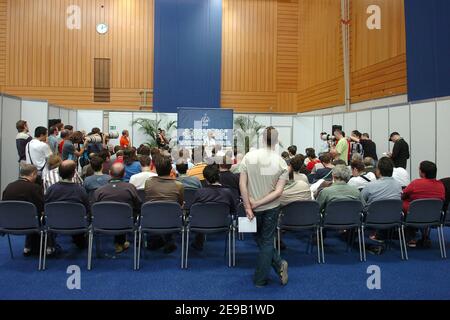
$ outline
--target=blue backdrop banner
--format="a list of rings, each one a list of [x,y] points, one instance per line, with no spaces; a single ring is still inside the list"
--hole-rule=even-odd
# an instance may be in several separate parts
[[[216,109],[194,108],[178,108],[178,144],[183,147],[189,148],[204,145],[208,152],[217,145],[221,145],[224,149],[233,147],[233,110],[229,109]]]
[[[154,53],[154,87],[153,108],[154,112],[177,113],[177,107],[220,108],[221,88],[222,21],[222,0],[155,0],[155,30]]]

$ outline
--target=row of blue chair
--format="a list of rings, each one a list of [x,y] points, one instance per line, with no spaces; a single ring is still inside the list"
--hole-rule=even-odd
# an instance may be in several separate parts
[[[402,260],[408,260],[408,255],[404,229],[408,227],[421,228],[437,228],[440,248],[442,258],[447,258],[446,254],[444,234],[444,226],[450,226],[450,213],[444,214],[442,210],[443,202],[437,198],[412,201],[408,214],[404,215],[402,211],[402,200],[385,200],[373,202],[363,214],[362,202],[354,200],[335,201],[330,203],[323,214],[320,213],[319,204],[315,201],[302,201],[292,203],[282,208],[278,228],[278,248],[280,252],[280,245],[281,231],[292,231],[313,230],[316,234],[318,253],[318,263],[325,263],[323,229],[343,230],[356,229],[358,233],[358,242],[361,261],[366,261],[365,236],[364,231],[368,228],[378,230],[388,230],[397,229],[399,237]]]
[[[180,232],[182,237],[181,268],[188,268],[188,245],[190,232],[212,233],[227,232],[228,248],[228,267],[235,263],[235,245],[234,226],[229,207],[221,204],[214,203],[194,204],[186,215],[179,204],[167,202],[148,202],[143,205],[139,215],[134,216],[132,208],[127,204],[115,202],[107,202],[97,203],[92,206],[92,214],[88,216],[84,206],[80,204],[64,202],[50,203],[45,206],[44,215],[40,216],[35,206],[29,202],[11,201],[1,201],[0,206],[0,234],[7,234],[8,238],[11,256],[13,258],[12,246],[9,235],[26,235],[34,233],[40,233],[39,270],[45,270],[48,233],[70,235],[88,233],[88,257],[87,268],[91,271],[92,263],[93,240],[96,234],[118,235],[130,233],[134,234],[134,270],[139,269],[143,234],[163,234]]]

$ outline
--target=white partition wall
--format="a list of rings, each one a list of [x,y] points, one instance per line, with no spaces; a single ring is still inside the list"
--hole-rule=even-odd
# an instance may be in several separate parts
[[[323,120],[322,129],[323,131],[328,133],[330,134],[334,134],[330,131],[332,131],[333,121],[333,116],[331,115],[325,115],[327,116],[323,116]]]
[[[149,138],[145,134],[143,130],[142,129],[141,130],[139,125],[134,125],[132,129],[133,135],[132,140],[133,144],[137,147],[142,144],[147,143],[148,143]],[[157,119],[157,115],[155,113],[145,112],[140,113],[138,112],[134,112],[133,115],[133,121],[135,121],[138,119],[144,119],[155,120]]]
[[[119,145],[120,134],[121,134],[123,130],[128,130],[131,138],[133,137],[133,126],[132,128],[133,117],[132,112],[109,112],[109,127],[108,132],[119,132],[119,138],[110,140],[110,144],[115,145]],[[137,147],[138,145],[132,140],[132,144]]]
[[[103,111],[95,110],[96,111],[86,110],[79,110],[76,116],[77,130],[81,131],[85,131],[86,133],[90,132],[92,128],[97,127],[101,129],[102,129],[103,119]]]
[[[435,102],[427,102],[429,103],[411,104],[411,141],[410,145],[411,153],[411,176],[413,180],[419,178],[418,168],[421,161],[426,160],[432,161],[436,163],[436,106]]]
[[[333,115],[332,121],[333,125],[339,125],[343,127],[344,127],[344,114],[342,113],[337,114]],[[346,134],[350,135],[350,131],[348,133],[346,130]],[[355,129],[350,129],[350,130],[354,130]]]
[[[439,101],[436,108],[437,114],[437,126],[436,124],[437,132],[437,155],[436,153],[438,172],[438,178],[450,177],[450,145],[449,141],[450,137],[450,127],[449,123],[450,115],[450,100],[445,101]]]
[[[352,112],[353,113],[346,113],[342,116],[344,117],[343,126],[344,131],[349,134],[354,130],[357,128],[356,113]]]
[[[35,128],[40,126],[47,127],[48,125],[48,102],[42,101],[22,100],[21,117],[22,119],[27,121],[31,135],[32,134],[33,136]]]
[[[16,123],[21,117],[21,100],[17,98],[7,96],[3,96],[2,111],[1,140],[1,192],[11,182],[15,181],[18,177],[19,169],[18,158],[15,140],[17,134]]]
[[[76,110],[69,110],[69,115],[68,124],[73,126],[74,128],[74,130],[78,130],[78,111]]]
[[[315,150],[319,150],[322,143],[321,139],[320,138],[320,134],[324,131],[322,130],[323,124],[323,117],[321,116],[314,116],[314,146]]]
[[[49,105],[48,108],[48,118],[49,120],[54,119],[61,119],[60,108],[58,107]]]
[[[372,135],[371,116],[371,111],[362,111],[356,113],[356,129],[362,133],[369,133],[369,135]]]
[[[297,145],[298,153],[303,153],[306,148],[313,146],[315,146],[314,140],[315,136],[315,119],[312,115],[308,117],[294,117],[293,134],[293,145]],[[319,132],[318,136],[321,133]]]
[[[383,153],[389,152],[389,143],[388,139],[389,139],[388,133],[389,129],[389,112],[387,108],[379,109],[372,110],[371,120],[372,136],[372,140],[376,143],[377,147],[377,153],[379,158],[383,156]]]
[[[68,109],[60,108],[60,118],[61,120],[65,125],[70,124],[69,121],[69,111]]]

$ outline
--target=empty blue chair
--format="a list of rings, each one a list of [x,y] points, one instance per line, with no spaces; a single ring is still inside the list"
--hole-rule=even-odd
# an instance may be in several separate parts
[[[278,246],[277,244],[278,251],[280,254],[281,240],[281,231],[285,230],[288,231],[294,231],[313,230],[316,234],[317,246],[318,262],[321,263],[320,246],[320,221],[321,223],[320,206],[316,201],[298,201],[289,204],[281,208],[281,213],[277,229],[278,233]]]
[[[6,234],[8,238],[10,253],[12,259],[14,258],[11,244],[10,235],[28,235],[38,233],[40,234],[39,259],[38,270],[42,269],[43,239],[44,232],[40,224],[40,216],[35,205],[29,202],[17,201],[0,201],[0,233]]]
[[[401,230],[403,213],[402,212],[402,202],[399,198],[399,200],[389,199],[391,200],[382,200],[371,203],[364,218],[362,226],[362,233],[364,236],[364,229],[369,228],[377,230],[389,230],[396,228],[398,232],[400,243],[401,257],[403,261],[404,257],[404,248],[405,244],[402,239],[402,228]],[[365,239],[363,236],[362,240],[363,248],[363,256],[365,262],[366,260]]]
[[[45,205],[45,214],[44,219],[45,223],[44,232],[45,230],[44,251],[46,251],[47,247],[47,243],[48,233],[68,235],[75,235],[89,232],[89,223],[85,207],[81,203],[58,202],[53,203],[49,203]],[[46,258],[44,254],[43,263],[43,270],[46,270]]]
[[[357,228],[358,232],[358,239],[360,255],[360,260],[363,261],[362,244],[361,236],[364,237],[364,235],[361,227],[362,219],[362,211],[363,207],[361,202],[358,200],[338,200],[329,203],[324,213],[322,225],[320,228],[321,245],[322,253],[322,262],[325,264],[323,235],[323,229],[345,230]]]
[[[441,257],[444,258],[444,249],[445,249],[443,241],[443,201],[439,199],[421,199],[410,202],[409,210],[405,217],[402,227],[402,233],[403,241],[405,244],[405,252],[406,260],[408,260],[408,254],[406,246],[406,242],[404,230],[405,227],[422,228],[429,228],[436,227],[438,232],[438,236],[439,242],[440,247]]]
[[[181,268],[184,268],[185,231],[182,208],[178,203],[172,202],[147,202],[142,206],[139,229],[139,239],[137,259],[137,269],[140,269],[140,259],[142,235],[143,233],[158,234],[166,234],[170,233],[181,232],[182,236]]]
[[[94,204],[92,207],[92,226],[89,231],[88,265],[88,270],[91,270],[93,239],[95,233],[111,235],[121,235],[129,233],[134,233],[134,270],[137,270],[136,261],[136,254],[137,248],[136,244],[137,236],[137,229],[133,215],[133,209],[129,204],[116,202],[100,202]]]
[[[189,222],[187,226],[186,244],[186,250],[185,267],[186,269],[188,264],[189,240],[190,231],[206,234],[225,232],[228,234],[228,266],[232,267],[232,254],[233,256],[233,265],[235,262],[235,244],[233,223],[230,214],[230,209],[228,205],[217,203],[196,203],[191,206]]]

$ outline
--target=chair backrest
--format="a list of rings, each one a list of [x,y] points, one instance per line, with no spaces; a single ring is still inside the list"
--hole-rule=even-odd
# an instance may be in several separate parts
[[[145,203],[146,196],[145,191],[144,189],[139,189],[141,190],[137,190],[138,195],[142,202],[143,203]]]
[[[172,202],[165,202],[160,201],[156,202],[149,202],[145,203],[142,207],[141,214],[141,228],[160,229],[181,228],[182,224],[182,217],[183,213],[181,207],[178,203]]]
[[[46,226],[51,229],[76,229],[87,228],[88,226],[87,214],[84,205],[79,203],[61,202],[56,202],[54,203],[49,203],[45,205],[45,216]]]
[[[325,211],[324,216],[324,224],[333,225],[359,225],[361,222],[361,214],[363,207],[361,201],[357,200],[337,200],[329,203]]]
[[[419,199],[411,202],[409,208],[409,212],[407,213],[405,221],[409,223],[430,224],[437,223],[442,221],[442,215],[443,201],[439,199]]]
[[[197,189],[185,188],[184,191],[184,197],[185,203],[184,208],[188,210],[190,209],[193,203],[194,198],[195,194],[197,191]]]
[[[449,208],[446,213],[445,216],[445,224],[448,225],[450,224],[450,208]]]
[[[193,204],[190,210],[190,226],[193,228],[217,228],[226,227],[230,225],[230,208],[228,205],[221,203],[197,203]]]
[[[388,199],[390,200],[382,200],[372,202],[367,210],[366,221],[367,224],[392,224],[401,222],[402,212],[402,200]]]
[[[39,229],[39,215],[36,206],[32,203],[20,201],[0,201],[0,230],[10,229],[14,230],[33,229]]]
[[[315,201],[296,201],[285,206],[281,208],[281,212],[280,223],[281,226],[317,226],[320,222],[320,205]]]
[[[133,210],[129,204],[116,202],[101,202],[95,203],[92,207],[92,227],[100,229],[108,229],[112,230],[132,228],[134,224]]]

